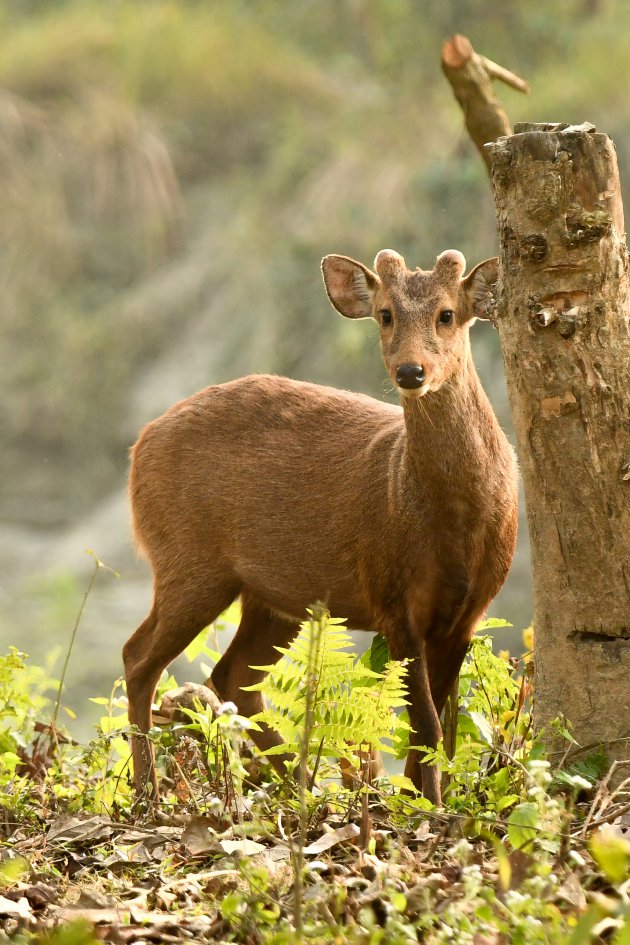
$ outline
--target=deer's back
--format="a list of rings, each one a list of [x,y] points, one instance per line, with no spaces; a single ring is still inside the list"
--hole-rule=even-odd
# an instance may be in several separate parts
[[[134,449],[130,484],[136,538],[157,571],[170,570],[177,556],[221,560],[223,568],[229,567],[238,582],[254,591],[276,609],[303,616],[305,607],[319,599],[359,624],[369,618],[360,602],[360,563],[367,547],[385,533],[393,511],[388,488],[389,471],[404,449],[404,426],[401,409],[357,394],[271,376],[254,376],[206,389],[177,405],[144,429]]]

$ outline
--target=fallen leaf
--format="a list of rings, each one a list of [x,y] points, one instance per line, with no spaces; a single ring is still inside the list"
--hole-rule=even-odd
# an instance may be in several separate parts
[[[51,825],[47,835],[48,842],[54,841],[58,842],[94,840],[104,840],[112,836],[112,828],[109,822],[98,816],[81,817],[63,815],[55,820]]]
[[[580,877],[574,873],[569,873],[566,878],[557,891],[557,897],[573,906],[581,912],[585,910],[587,905],[586,895],[582,887]]]
[[[266,850],[265,845],[246,838],[239,840],[222,840],[218,842],[226,853],[230,854],[238,852],[245,856],[251,856]]]
[[[96,925],[105,923],[110,924],[115,924],[127,922],[129,918],[129,913],[126,909],[108,908],[91,908],[69,907],[58,910],[54,916],[61,922],[71,923],[78,919],[82,919],[91,924]]]
[[[356,838],[360,835],[360,828],[356,825],[351,823],[330,832],[322,834],[318,839],[304,848],[303,853],[308,856],[320,854],[330,849],[339,843]]]
[[[28,901],[24,896],[14,901],[4,896],[0,895],[0,916],[16,917],[31,920],[33,917],[32,909]]]
[[[216,833],[212,825],[215,822],[204,816],[196,816],[191,818],[189,822],[181,835],[181,842],[192,855],[196,856],[208,853],[216,853],[220,852],[219,845],[216,838]]]
[[[57,900],[59,894],[57,889],[50,885],[42,883],[38,883],[31,885],[20,883],[17,888],[6,892],[7,898],[16,901],[24,896],[27,899],[32,909],[38,910]]]

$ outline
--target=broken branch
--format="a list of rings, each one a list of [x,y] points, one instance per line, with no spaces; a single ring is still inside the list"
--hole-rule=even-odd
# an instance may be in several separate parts
[[[466,127],[486,166],[490,172],[490,157],[484,146],[488,142],[496,141],[500,136],[510,136],[512,132],[507,115],[498,99],[494,96],[492,80],[496,79],[524,93],[529,92],[529,86],[524,80],[503,67],[476,53],[467,37],[457,34],[445,41],[442,50],[442,68],[453,90],[454,95],[463,111]]]

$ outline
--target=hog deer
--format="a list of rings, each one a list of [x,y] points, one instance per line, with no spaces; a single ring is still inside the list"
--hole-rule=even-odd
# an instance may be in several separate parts
[[[450,249],[438,256],[433,271],[408,270],[401,255],[385,249],[376,255],[375,272],[346,256],[328,255],[321,264],[331,304],[346,318],[373,318],[379,326],[383,360],[402,401],[402,409],[358,394],[274,376],[251,376],[204,390],[172,407],[165,415],[146,426],[133,450],[130,488],[136,541],[154,569],[154,598],[150,613],[123,648],[130,720],[142,733],[150,729],[152,697],[161,671],[240,594],[243,614],[236,635],[207,681],[223,699],[235,702],[240,713],[247,717],[263,709],[262,695],[241,689],[262,679],[262,672],[250,667],[273,663],[296,633],[308,606],[320,600],[353,628],[381,631],[394,659],[410,658],[408,680],[413,745],[436,746],[441,735],[439,718],[478,620],[505,581],[516,539],[517,479],[515,457],[480,384],[470,353],[469,325],[487,315],[498,270],[496,258],[480,263],[466,278],[463,254]],[[136,787],[158,796],[153,754],[148,739],[138,734],[132,739]],[[434,804],[440,802],[438,769],[421,763],[422,752],[410,751],[404,773]],[[261,750],[282,742],[270,729],[252,735]],[[277,767],[284,772],[286,756],[274,756]]]

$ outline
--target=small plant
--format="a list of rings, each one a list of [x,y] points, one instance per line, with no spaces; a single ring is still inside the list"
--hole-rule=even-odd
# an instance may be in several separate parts
[[[51,703],[50,693],[59,683],[50,677],[51,665],[40,667],[29,665],[27,656],[14,647],[10,647],[8,653],[0,658],[0,805],[13,806],[28,795],[29,785],[27,778],[30,769],[45,767],[46,761],[38,755],[36,746],[42,730],[40,719]]]
[[[223,794],[226,806],[231,804],[239,814],[239,799],[243,793],[243,783],[247,777],[247,771],[242,758],[245,732],[258,728],[255,722],[239,715],[236,705],[231,702],[222,703],[216,711],[210,706],[203,706],[198,700],[194,709],[181,708],[182,713],[190,718],[190,723],[177,725],[176,730],[193,732],[200,736],[203,748],[203,755],[201,775],[208,777],[211,786],[217,794]]]
[[[105,708],[106,712],[99,720],[97,727],[97,738],[90,743],[84,756],[85,763],[94,776],[88,789],[92,799],[93,806],[96,811],[111,811],[113,807],[128,808],[133,798],[128,777],[130,758],[130,747],[122,732],[128,725],[126,699],[123,694],[123,680],[119,677],[114,683],[108,698],[92,697],[90,701]]]
[[[435,751],[427,750],[426,759],[440,765],[448,780],[444,801],[449,809],[468,814],[483,812],[485,818],[501,815],[517,803],[527,781],[526,764],[533,747],[531,731],[529,660],[527,655],[520,660],[511,660],[507,654],[495,655],[492,650],[492,637],[482,634],[473,639],[460,673],[456,749],[453,759],[448,757],[441,743]],[[482,625],[482,630],[508,625],[503,621],[491,620]]]
[[[395,710],[407,705],[406,668],[405,662],[387,661],[381,673],[371,669],[366,662],[348,651],[353,645],[343,620],[330,617],[324,610],[312,612],[289,648],[277,647],[283,658],[275,665],[258,667],[268,673],[263,681],[248,688],[264,693],[269,707],[254,717],[254,721],[268,725],[282,737],[284,744],[268,750],[267,754],[291,752],[299,756],[301,751],[315,773],[325,759],[341,758],[360,771],[362,756],[374,749],[394,756],[409,723],[395,715]],[[307,717],[307,704],[312,717],[308,720],[306,749],[303,748],[302,735]]]

